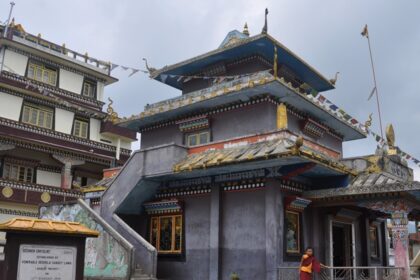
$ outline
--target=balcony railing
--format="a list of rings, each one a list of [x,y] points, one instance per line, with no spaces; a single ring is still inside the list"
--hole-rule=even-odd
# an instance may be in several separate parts
[[[392,267],[331,267],[322,269],[320,273],[315,276],[315,279],[322,280],[396,280],[401,278],[404,272],[404,268]],[[299,267],[278,267],[278,280],[299,280]]]
[[[88,66],[105,74],[110,76],[111,68],[111,63],[99,60],[95,58],[89,57],[88,53],[82,54],[67,48],[65,44],[61,45],[56,44],[42,38],[41,39],[41,35],[36,36],[16,29],[12,27],[8,29],[6,37],[14,41],[30,46],[34,47],[38,47],[49,50],[61,57],[73,60],[82,63],[86,66]],[[0,36],[3,36],[3,28],[0,28]]]

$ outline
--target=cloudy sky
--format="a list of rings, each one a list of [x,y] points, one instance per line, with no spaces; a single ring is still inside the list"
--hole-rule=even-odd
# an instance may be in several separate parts
[[[366,120],[370,112],[374,112],[373,130],[380,132],[374,99],[366,101],[373,87],[367,42],[360,34],[363,26],[368,23],[376,68],[384,124],[393,123],[396,134],[396,140],[401,149],[420,159],[420,16],[420,1],[408,0],[401,2],[393,1],[335,0],[305,1],[261,0],[257,1],[215,0],[208,1],[174,0],[133,1],[125,0],[78,0],[66,1],[44,0],[15,0],[16,4],[13,12],[16,22],[23,24],[26,31],[35,34],[41,33],[42,37],[60,44],[65,42],[67,47],[100,59],[136,68],[144,68],[141,58],[146,56],[153,67],[158,68],[216,49],[228,32],[234,29],[242,30],[243,24],[247,21],[251,35],[260,33],[263,25],[265,7],[269,8],[268,32],[327,77],[332,77],[337,70],[341,73],[335,89],[324,95],[361,121]],[[112,97],[118,113],[125,116],[141,112],[145,104],[177,96],[180,92],[150,79],[146,75],[139,73],[129,78],[127,73],[115,69],[113,75],[120,79],[117,83],[106,88],[106,95]],[[345,143],[345,157],[373,153],[376,143],[371,139]],[[3,0],[0,4],[0,21],[6,21],[10,1]]]

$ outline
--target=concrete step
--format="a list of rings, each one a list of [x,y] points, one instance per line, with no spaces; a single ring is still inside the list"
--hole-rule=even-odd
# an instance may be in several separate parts
[[[143,270],[139,268],[136,268],[133,274],[130,279],[131,280],[157,280],[157,279],[147,275],[143,273]]]

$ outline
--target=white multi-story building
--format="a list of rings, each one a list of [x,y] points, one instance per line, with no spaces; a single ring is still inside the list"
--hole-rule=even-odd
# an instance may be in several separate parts
[[[115,126],[112,122],[118,117],[109,105],[107,112],[103,111],[104,87],[118,80],[110,75],[111,64],[68,49],[65,45],[59,45],[43,39],[40,35],[36,36],[26,33],[21,25],[16,25],[13,20],[7,31],[5,26],[0,26],[0,191],[0,221],[15,216],[36,216],[38,203],[65,202],[82,196],[83,186],[92,184],[102,178],[102,169],[122,165],[128,158],[131,152],[131,144],[136,138],[135,133],[123,128]]]

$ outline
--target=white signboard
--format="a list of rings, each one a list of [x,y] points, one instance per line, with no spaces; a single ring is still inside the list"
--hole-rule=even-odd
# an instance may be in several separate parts
[[[17,280],[74,280],[76,276],[76,262],[77,248],[72,247],[41,245],[20,244]]]

